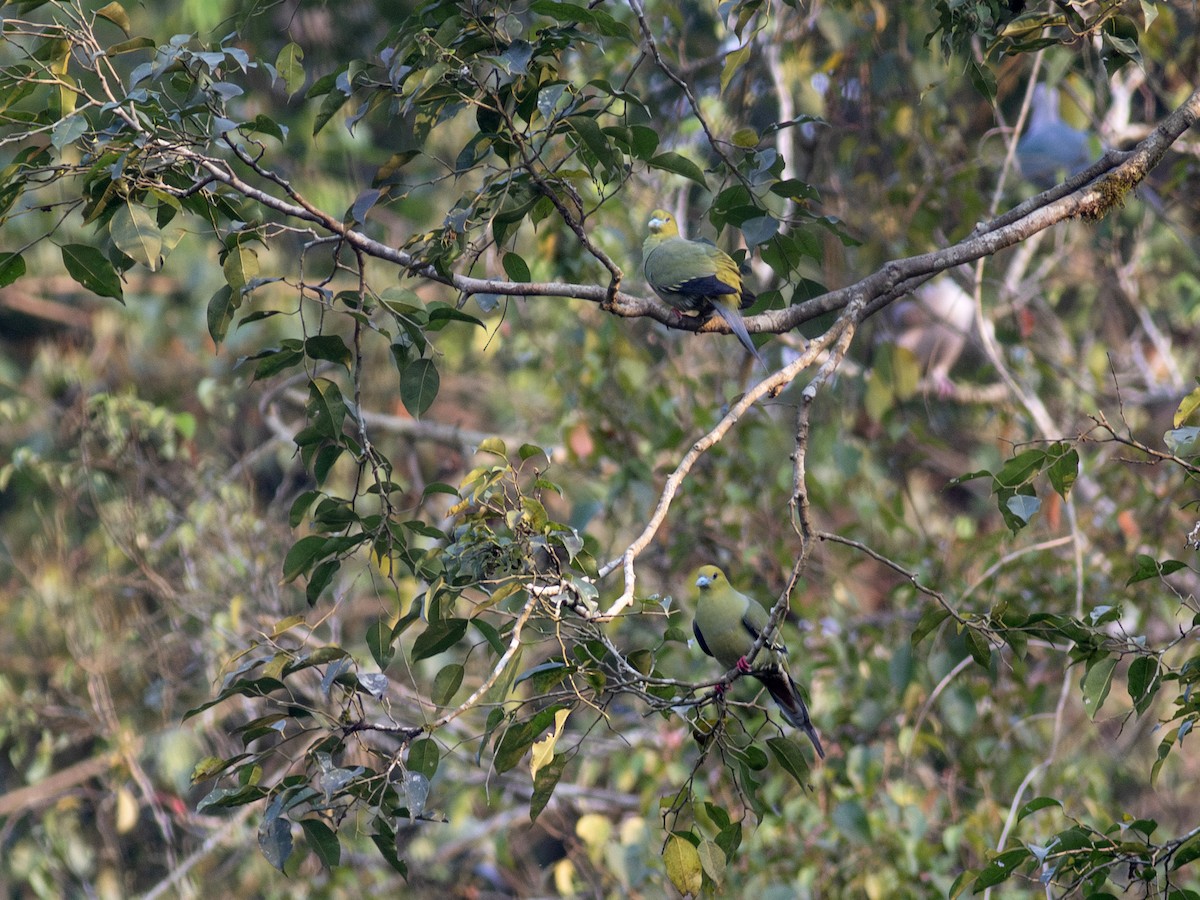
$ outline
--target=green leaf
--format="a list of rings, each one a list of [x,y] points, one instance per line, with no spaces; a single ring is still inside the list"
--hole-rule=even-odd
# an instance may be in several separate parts
[[[242,127],[243,133],[258,133],[270,136],[281,142],[285,140],[287,132],[286,126],[282,126],[274,120],[263,114],[255,115],[254,120]]]
[[[81,114],[72,114],[58,121],[51,130],[51,144],[60,151],[79,140],[87,130],[88,126],[87,119]]]
[[[1118,660],[1116,656],[1110,657],[1095,657],[1089,661],[1081,686],[1084,698],[1084,704],[1090,716],[1094,719],[1108,695],[1114,671]]]
[[[309,381],[309,395],[306,410],[311,420],[310,428],[315,428],[320,435],[333,439],[340,437],[347,412],[343,395],[337,383],[327,378],[319,377]],[[302,442],[297,438],[297,444]]]
[[[629,132],[630,136],[630,153],[639,160],[650,160],[658,146],[660,139],[658,132],[654,129],[643,125],[632,125]]]
[[[109,223],[109,232],[115,246],[129,257],[152,271],[157,271],[162,262],[163,241],[162,234],[150,212],[143,206],[126,203],[120,206]]]
[[[373,658],[381,671],[385,671],[394,657],[395,649],[393,642],[393,631],[391,625],[382,620],[378,620],[369,626],[366,635],[366,642]]]
[[[468,620],[460,618],[452,618],[432,623],[414,641],[410,655],[411,661],[416,662],[447,650],[464,636],[468,625]]]
[[[502,656],[505,651],[505,647],[498,631],[495,627],[481,618],[474,618],[470,620],[472,625],[478,630],[488,643],[494,653],[498,656]]]
[[[1143,713],[1157,693],[1161,681],[1159,673],[1159,662],[1156,657],[1148,656],[1139,656],[1130,665],[1127,675],[1127,689],[1136,711],[1139,715]]]
[[[1037,449],[1031,449],[1021,453],[1007,461],[995,477],[996,482],[1001,486],[1006,488],[1015,489],[1024,485],[1033,479],[1047,463],[1048,455],[1045,451]]]
[[[800,748],[792,741],[783,737],[772,737],[767,740],[767,745],[777,761],[802,787],[806,787],[810,771],[808,762]]]
[[[442,668],[435,677],[430,696],[431,701],[436,705],[442,707],[449,706],[453,697],[460,687],[463,680],[465,671],[463,666],[455,662]]]
[[[977,470],[951,479],[948,483],[949,486],[953,486],[960,485],[972,480],[976,480],[982,478],[990,478],[995,479],[995,474],[987,470]]]
[[[664,862],[669,879],[679,892],[686,895],[698,896],[703,886],[703,868],[698,850],[690,841],[678,834],[672,834],[668,840],[663,856]]]
[[[260,850],[269,863],[282,872],[287,861],[293,849],[293,843],[289,819],[279,816],[265,818],[261,824],[258,833],[258,841]]]
[[[911,636],[911,643],[914,647],[943,623],[951,615],[943,606],[933,606],[926,610],[918,622]]]
[[[741,843],[742,837],[742,827],[740,822],[733,822],[719,826],[721,829],[715,841],[728,860],[733,857]]]
[[[615,176],[620,170],[620,157],[614,150],[608,138],[593,118],[585,115],[569,116],[565,121],[604,169],[607,176]]]
[[[979,874],[978,870],[970,869],[966,869],[958,876],[952,884],[948,894],[949,900],[957,900],[966,890],[972,886]]]
[[[720,91],[723,95],[731,80],[750,58],[752,42],[747,43],[727,54],[724,61],[720,82]]]
[[[305,72],[302,64],[304,57],[303,49],[294,42],[289,42],[280,51],[275,60],[275,69],[283,80],[288,94],[293,95],[303,87],[305,80]]]
[[[350,217],[353,223],[365,223],[370,211],[383,195],[383,191],[379,189],[368,189],[359,194],[352,206],[350,212]]]
[[[414,740],[409,749],[406,763],[408,770],[422,773],[427,779],[432,779],[438,768],[440,760],[440,754],[436,742],[430,738]]]
[[[1126,581],[1127,586],[1138,582],[1171,574],[1183,568],[1187,568],[1186,564],[1178,560],[1170,559],[1160,562],[1147,554],[1137,554],[1135,558],[1136,568],[1134,572]]]
[[[227,252],[222,268],[227,283],[233,292],[240,292],[250,281],[258,276],[260,271],[257,253],[254,249],[239,241]]]
[[[397,838],[392,826],[381,816],[374,821],[378,831],[370,835],[372,841],[379,851],[381,855],[389,865],[407,880],[408,874],[407,863],[399,858],[397,851]]]
[[[653,168],[673,173],[689,179],[706,188],[707,184],[703,171],[695,163],[675,152],[667,152],[658,155],[651,159],[648,164]]]
[[[1077,478],[1079,467],[1079,456],[1076,450],[1060,443],[1055,445],[1051,452],[1052,457],[1056,448],[1061,450],[1046,471],[1053,489],[1065,500]]]
[[[315,118],[312,133],[314,137],[319,133],[348,100],[349,96],[339,89],[335,88],[326,93]],[[311,94],[316,85],[308,92]]]
[[[762,216],[745,220],[740,227],[748,245],[752,248],[766,243],[778,233],[780,224],[778,220],[771,216]]]
[[[507,459],[507,452],[506,445],[502,439],[495,437],[487,437],[479,445],[477,449],[478,453],[487,453],[503,459]]]
[[[1194,835],[1183,843],[1179,847],[1172,858],[1169,867],[1172,872],[1200,858],[1200,835]]]
[[[1030,857],[1030,852],[1027,848],[1022,847],[1003,852],[994,857],[983,869],[974,883],[974,889],[977,893],[980,889],[991,887],[1001,883],[1008,879],[1019,865]]]
[[[1144,553],[1137,553],[1133,560],[1138,566],[1126,580],[1126,587],[1141,581],[1146,581],[1150,578],[1157,578],[1163,571],[1158,564],[1158,560]]]
[[[865,401],[866,411],[873,421],[882,422],[889,411],[896,405],[896,400],[905,401],[916,395],[922,373],[922,366],[914,353],[907,348],[885,343],[880,348],[868,379]]]
[[[831,815],[832,822],[839,832],[851,841],[866,845],[873,841],[869,820],[861,804],[855,800],[847,800],[838,804],[834,809]]]
[[[1021,821],[1025,818],[1033,813],[1045,808],[1052,807],[1062,808],[1062,802],[1054,798],[1046,797],[1038,797],[1028,802],[1022,806],[1018,813],[1017,822]]]
[[[157,46],[156,42],[152,39],[148,37],[138,37],[111,45],[105,49],[105,56],[112,57],[127,53],[145,49],[152,49]]]
[[[299,540],[291,547],[285,557],[283,568],[283,577],[285,582],[289,582],[310,569],[316,561],[324,556],[329,539],[320,535],[310,535]]]
[[[193,785],[211,778],[226,770],[233,760],[226,760],[220,757],[208,756],[196,763],[190,775],[190,780]]]
[[[973,659],[983,668],[990,668],[991,660],[991,647],[986,638],[976,628],[968,628],[965,637],[967,647]]]
[[[609,13],[579,5],[558,0],[536,0],[529,6],[532,11],[563,23],[580,23],[588,26],[598,33],[607,37],[630,38],[629,30],[627,26],[613,18]]]
[[[549,762],[538,769],[533,781],[533,792],[530,802],[530,818],[531,822],[535,821],[549,801],[564,771],[568,758],[565,754],[555,754]]]
[[[307,843],[326,869],[332,869],[340,865],[340,844],[336,833],[321,820],[314,818],[300,819],[299,823],[304,832]]]
[[[402,403],[412,416],[419,419],[431,406],[440,388],[440,377],[433,361],[423,357],[414,360],[406,366],[402,374],[400,391]]]
[[[452,306],[442,303],[431,303],[429,307],[428,320],[428,330],[433,331],[441,330],[447,323],[454,321],[463,322],[481,327],[485,327],[483,322],[477,318]]]
[[[69,275],[84,288],[98,295],[113,298],[123,302],[123,295],[120,281],[113,265],[100,251],[93,247],[77,244],[69,244],[62,247],[61,252],[64,265]]]
[[[509,771],[517,765],[531,746],[536,736],[529,722],[512,725],[505,731],[496,748],[493,764],[498,773]]]
[[[20,253],[13,252],[5,254],[0,254],[0,288],[10,285],[26,274],[26,264]]]
[[[315,605],[321,594],[331,582],[333,577],[340,568],[341,562],[337,559],[328,559],[316,566],[309,578],[305,593],[307,602],[310,607]]]
[[[219,288],[213,295],[208,304],[207,311],[207,322],[209,333],[215,344],[220,345],[226,337],[229,325],[240,304],[240,296],[235,294],[227,284]]]
[[[505,271],[510,280],[514,282],[527,283],[532,280],[530,269],[524,259],[516,253],[509,252],[504,255],[502,260],[502,264]]]
[[[328,361],[343,366],[350,372],[353,357],[351,351],[340,336],[335,334],[319,335],[306,339],[304,346],[306,355],[311,359]]]
[[[1175,728],[1168,732],[1161,741],[1157,749],[1156,762],[1152,765],[1150,781],[1151,787],[1155,786],[1163,765],[1170,754],[1172,747],[1178,738],[1179,729]]]
[[[997,87],[995,77],[989,69],[980,65],[972,59],[968,59],[966,63],[967,73],[972,84],[979,93],[990,103],[995,100]]]
[[[197,811],[202,813],[210,809],[233,808],[262,800],[268,794],[265,789],[256,785],[244,785],[240,787],[222,788],[216,788],[199,801],[197,805]]]

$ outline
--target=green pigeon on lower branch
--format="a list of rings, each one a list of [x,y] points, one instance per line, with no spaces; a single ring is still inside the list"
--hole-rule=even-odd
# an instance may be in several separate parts
[[[666,210],[658,209],[652,212],[648,225],[649,233],[643,245],[643,272],[652,289],[672,308],[683,314],[708,315],[714,312],[722,317],[743,346],[766,368],[765,361],[751,340],[740,311],[753,303],[756,297],[743,283],[741,272],[736,262],[727,254],[710,242],[688,240],[680,236],[675,218]]]
[[[761,604],[732,587],[724,573],[717,566],[705,565],[692,575],[692,598],[695,603],[693,630],[702,651],[726,666],[754,676],[763,684],[776,702],[788,723],[806,732],[820,758],[826,755],[801,693],[786,667],[786,649],[777,636],[765,643],[756,659],[757,666],[752,670],[745,657],[768,623],[768,613]]]

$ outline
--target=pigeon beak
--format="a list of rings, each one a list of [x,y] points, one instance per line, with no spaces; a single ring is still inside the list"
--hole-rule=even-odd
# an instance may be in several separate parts
[[[710,578],[706,575],[700,575],[696,582],[696,586],[701,589],[706,589],[712,583]]]

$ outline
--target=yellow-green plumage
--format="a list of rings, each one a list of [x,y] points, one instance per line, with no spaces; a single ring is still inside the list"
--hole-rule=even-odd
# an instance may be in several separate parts
[[[750,651],[759,634],[767,627],[769,616],[762,605],[732,587],[724,573],[717,566],[707,565],[698,569],[691,577],[692,595],[695,605],[693,631],[702,650],[728,668],[737,668],[747,671],[745,657]],[[752,674],[767,688],[789,724],[804,731],[812,742],[819,756],[824,759],[824,751],[800,691],[787,668],[786,649],[776,636],[765,644],[756,658]]]
[[[643,245],[643,272],[652,289],[669,305],[681,313],[692,315],[708,315],[715,312],[721,316],[744,347],[765,367],[765,361],[752,342],[739,310],[752,304],[756,297],[743,283],[741,272],[736,263],[730,256],[709,242],[688,240],[681,237],[674,217],[666,210],[656,209],[648,222],[649,233]]]

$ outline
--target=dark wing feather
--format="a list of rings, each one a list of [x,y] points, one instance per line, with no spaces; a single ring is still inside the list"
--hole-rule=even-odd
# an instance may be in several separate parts
[[[714,655],[707,645],[698,624],[693,620],[693,633],[701,649],[705,654],[715,658]]]
[[[748,614],[742,617],[742,624],[753,640],[757,640],[762,630],[757,627]],[[764,644],[764,649],[784,655],[787,653],[786,647],[778,640],[769,641]]]
[[[746,287],[743,282],[740,293],[740,309],[745,309],[754,304],[757,299],[757,295]],[[711,247],[718,247],[715,243],[709,239],[705,238],[699,238],[694,242],[704,244]],[[741,274],[746,275],[751,271],[747,261],[745,259],[739,268]],[[727,290],[722,293],[737,293],[732,290]],[[717,280],[722,284],[727,284],[721,281],[714,276],[709,276]]]
[[[689,279],[678,284],[670,286],[672,290],[682,294],[700,299],[708,299],[721,296],[736,294],[738,290],[725,282],[715,275],[707,275]]]
[[[775,700],[788,723],[804,731],[811,741],[819,757],[824,758],[825,752],[817,732],[811,721],[809,712],[799,689],[785,668],[778,666],[759,671],[756,676]]]

